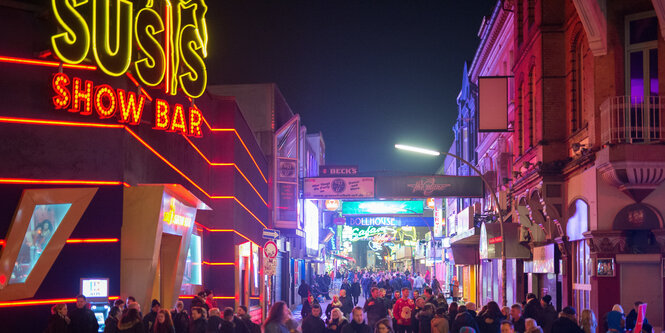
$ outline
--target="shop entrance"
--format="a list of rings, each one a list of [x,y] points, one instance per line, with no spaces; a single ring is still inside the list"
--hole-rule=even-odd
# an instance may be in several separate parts
[[[658,255],[617,255],[617,262],[620,263],[621,293],[621,304],[626,313],[633,309],[635,301],[641,301],[647,304],[647,318],[656,332],[661,332],[663,325],[663,296],[660,257],[659,253]],[[644,286],[649,286],[649,288],[644,288]]]

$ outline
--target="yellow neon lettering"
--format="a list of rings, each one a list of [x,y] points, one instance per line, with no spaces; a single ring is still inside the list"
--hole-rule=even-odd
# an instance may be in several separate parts
[[[115,28],[113,33],[111,33],[110,0],[93,0],[93,43],[92,41],[93,52],[98,65],[107,74],[113,76],[119,76],[125,73],[128,69],[131,61],[132,39],[132,23],[133,5],[130,1],[124,0],[116,0],[115,9]],[[115,37],[114,45],[111,45],[111,36]]]
[[[75,1],[77,0],[52,0],[52,6],[55,18],[63,32],[53,35],[51,41],[53,50],[57,57],[63,62],[76,64],[84,60],[88,52],[90,45],[90,37],[87,23],[75,8],[87,3],[87,0]]]
[[[116,109],[117,100],[114,92],[112,88],[108,85],[104,84],[97,87],[95,94],[95,108],[101,120],[102,119],[109,118],[115,115]],[[104,100],[108,103],[106,105]]]
[[[155,114],[154,129],[167,130],[169,123],[169,119],[168,115],[169,111],[169,107],[167,102],[161,99],[156,99],[155,108]]]
[[[164,50],[157,39],[155,37],[165,31],[164,25],[158,13],[150,8],[144,8],[139,11],[136,17],[135,26],[135,38],[140,51],[138,57],[134,64],[137,77],[144,83],[149,86],[157,86],[164,78],[166,70]]]
[[[188,95],[194,98],[200,97],[204,93],[207,82],[207,73],[202,53],[202,47],[196,38],[191,38],[197,36],[196,28],[192,25],[188,25],[184,27],[181,35],[180,48],[180,53],[182,56],[183,63],[188,70],[183,74],[179,75],[178,79],[182,90]],[[185,41],[189,36],[189,40]],[[186,46],[186,50],[182,48]]]
[[[124,123],[128,123],[131,125],[137,125],[140,123],[143,109],[145,102],[145,96],[139,94],[138,102],[138,106],[136,100],[136,95],[132,92],[126,92],[122,89],[117,89],[117,93],[120,107],[119,118],[119,122]]]

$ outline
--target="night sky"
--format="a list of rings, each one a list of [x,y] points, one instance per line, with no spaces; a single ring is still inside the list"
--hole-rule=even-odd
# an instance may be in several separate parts
[[[434,173],[444,159],[394,150],[394,143],[411,144],[444,151],[449,148],[453,137],[452,126],[456,117],[456,97],[459,92],[464,61],[471,62],[479,42],[477,35],[483,16],[489,16],[496,2],[491,0],[451,1],[386,0],[382,1],[292,0],[252,1],[244,0],[208,0],[209,56],[208,60],[209,84],[257,83],[276,82],[293,111],[299,114],[309,133],[322,132],[326,145],[326,163],[330,165],[359,165],[361,171],[388,170]]]

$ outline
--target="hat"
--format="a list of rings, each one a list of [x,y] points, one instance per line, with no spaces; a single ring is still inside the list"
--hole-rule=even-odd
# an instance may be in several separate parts
[[[562,312],[567,315],[569,315],[574,316],[576,313],[576,311],[574,307],[568,306],[564,308],[563,308]]]
[[[465,326],[460,328],[459,333],[476,333],[475,329],[471,327],[467,326]]]
[[[151,307],[160,306],[161,308],[161,306],[160,302],[156,299],[153,299],[151,305]]]
[[[550,304],[552,299],[552,297],[550,295],[546,295],[542,297],[542,299],[546,304]]]

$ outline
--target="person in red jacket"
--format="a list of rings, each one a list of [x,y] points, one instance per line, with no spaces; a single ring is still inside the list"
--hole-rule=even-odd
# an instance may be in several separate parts
[[[397,324],[395,330],[396,333],[412,333],[412,328],[411,323],[413,311],[415,307],[414,301],[411,299],[409,299],[409,288],[402,288],[402,298],[396,301],[395,305],[393,307],[393,315]]]

